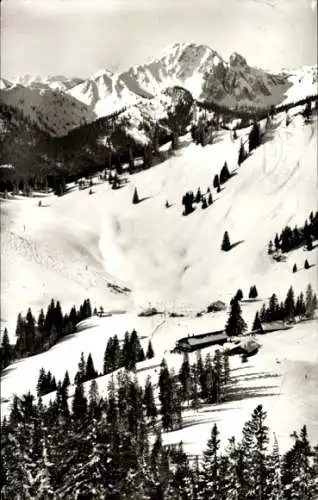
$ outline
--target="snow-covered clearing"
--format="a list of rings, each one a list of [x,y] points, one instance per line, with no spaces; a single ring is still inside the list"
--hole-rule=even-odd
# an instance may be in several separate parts
[[[122,338],[126,330],[136,329],[144,344],[152,337],[156,358],[137,367],[142,383],[150,372],[156,381],[160,361],[165,354],[170,365],[178,369],[183,357],[167,352],[174,346],[175,340],[188,334],[221,329],[226,321],[227,311],[196,318],[195,314],[216,299],[228,302],[238,288],[242,288],[246,298],[251,285],[257,285],[259,302],[242,302],[243,316],[250,326],[256,309],[275,291],[281,301],[292,284],[297,295],[311,283],[317,289],[317,248],[308,253],[301,248],[288,254],[286,262],[275,263],[267,254],[268,241],[287,224],[301,226],[312,211],[317,210],[316,192],[317,119],[304,126],[302,116],[295,116],[286,129],[284,116],[277,116],[267,141],[238,168],[237,161],[240,138],[233,142],[226,131],[219,132],[214,144],[203,148],[192,143],[181,148],[174,156],[158,166],[131,176],[127,185],[112,191],[107,183],[96,184],[90,197],[87,190],[74,191],[60,198],[48,195],[40,208],[36,198],[2,201],[2,229],[1,318],[13,341],[17,314],[31,306],[34,315],[53,298],[60,300],[64,311],[90,297],[93,306],[103,305],[105,310],[127,310],[126,314],[118,314],[105,318],[88,320],[73,336],[66,338],[47,352],[15,363],[5,371],[1,381],[1,398],[8,401],[14,393],[20,394],[35,389],[39,370],[43,366],[60,380],[68,368],[72,380],[75,374],[81,351],[87,356],[91,351],[96,369],[100,370],[108,337],[116,333]],[[233,377],[237,377],[237,400],[218,407],[202,408],[198,413],[190,412],[186,415],[184,429],[164,436],[166,442],[184,441],[186,449],[191,452],[200,451],[205,443],[213,422],[217,421],[224,439],[239,429],[257,403],[262,402],[269,414],[271,428],[278,434],[281,447],[285,447],[291,430],[307,423],[312,440],[318,440],[318,345],[317,322],[297,324],[293,329],[261,337],[262,349],[243,366],[238,358],[232,358]],[[199,206],[187,218],[182,215],[181,197],[188,190],[196,191],[199,186],[204,194],[210,186],[214,203],[204,211]],[[226,160],[233,175],[218,194],[212,187],[214,175],[219,172]],[[136,314],[150,303],[165,314],[144,318]],[[219,249],[226,229],[235,248],[226,253]],[[117,293],[107,286],[109,282],[128,287],[132,292]],[[239,396],[243,387],[255,387],[255,393],[243,399]],[[132,197],[135,186],[142,201],[133,206]],[[184,312],[184,317],[170,318],[168,312]],[[104,377],[99,379],[100,389],[104,391],[107,383]],[[303,267],[306,257],[312,265],[307,271]],[[292,265],[297,262],[298,272],[292,274]],[[8,403],[3,402],[3,411],[8,410]],[[245,140],[247,129],[240,132]],[[172,205],[165,209],[166,199]]]

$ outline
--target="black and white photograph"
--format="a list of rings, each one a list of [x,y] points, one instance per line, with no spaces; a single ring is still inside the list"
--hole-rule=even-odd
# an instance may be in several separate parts
[[[318,500],[318,97],[317,0],[1,0],[0,149],[1,268],[0,347],[1,445],[0,500]]]

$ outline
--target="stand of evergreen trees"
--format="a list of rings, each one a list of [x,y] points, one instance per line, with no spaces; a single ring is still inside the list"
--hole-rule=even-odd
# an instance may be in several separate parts
[[[314,214],[312,211],[309,217],[309,223],[306,219],[302,228],[298,228],[297,226],[292,230],[288,225],[281,231],[280,235],[277,233],[273,241],[270,241],[268,247],[268,253],[272,255],[275,251],[279,251],[286,253],[290,251],[303,245],[306,245],[307,250],[311,250],[314,246],[312,244],[314,240],[318,239],[318,211]]]
[[[267,308],[264,303],[261,310],[256,313],[252,329],[257,331],[260,327],[260,322],[283,321],[292,322],[296,317],[309,319],[313,317],[314,313],[317,308],[317,297],[313,290],[311,285],[309,283],[305,295],[302,291],[296,298],[292,285],[289,289],[283,302],[279,302],[275,292],[270,297]]]
[[[7,367],[12,361],[44,352],[65,336],[75,332],[76,324],[92,315],[91,305],[89,299],[85,299],[78,311],[74,305],[68,314],[64,314],[59,301],[52,299],[47,309],[46,315],[42,308],[36,321],[30,307],[28,310],[26,316],[18,315],[16,327],[16,341],[15,345],[10,345],[7,331],[5,330],[2,338],[1,349],[1,369]]]
[[[67,387],[59,387],[55,400],[45,407],[40,398],[37,402],[30,393],[14,398],[11,412],[8,419],[3,419],[1,429],[1,480],[2,486],[1,497],[5,500],[13,498],[73,499],[145,500],[227,500],[231,499],[250,500],[312,500],[318,495],[318,446],[310,446],[306,426],[292,434],[293,444],[284,455],[280,454],[277,439],[270,445],[271,432],[266,422],[266,413],[261,405],[255,408],[250,418],[243,426],[242,439],[237,442],[233,436],[222,452],[218,426],[214,424],[202,457],[192,461],[184,452],[182,444],[169,446],[163,444],[160,426],[155,429],[155,440],[151,446],[149,437],[154,431],[149,403],[153,399],[148,389],[143,390],[135,378],[131,379],[125,372],[109,382],[107,399],[99,395],[96,381],[92,381],[87,396],[83,390],[83,386],[79,385],[70,411],[67,405]]]

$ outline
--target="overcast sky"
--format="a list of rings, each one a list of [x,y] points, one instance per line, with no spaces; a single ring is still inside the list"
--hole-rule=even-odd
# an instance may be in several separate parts
[[[1,0],[1,76],[11,79],[21,74],[78,76],[87,77],[104,67],[114,71],[120,71],[132,65],[146,62],[158,55],[167,46],[176,41],[194,41],[206,44],[216,50],[226,60],[233,51],[241,53],[251,65],[276,70],[317,63],[317,0]]]

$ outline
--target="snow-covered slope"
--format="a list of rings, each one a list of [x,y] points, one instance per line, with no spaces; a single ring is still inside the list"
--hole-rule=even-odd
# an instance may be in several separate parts
[[[287,224],[300,226],[312,210],[317,210],[316,187],[317,116],[307,125],[300,115],[294,116],[286,129],[284,116],[277,115],[266,142],[238,168],[236,164],[240,138],[233,142],[228,132],[221,131],[214,144],[203,148],[188,142],[190,137],[184,136],[182,147],[175,155],[160,165],[132,176],[129,183],[119,190],[112,190],[104,183],[96,184],[90,197],[87,191],[73,191],[60,199],[49,194],[40,208],[35,198],[2,201],[2,254],[1,297],[3,326],[7,324],[12,340],[17,313],[31,307],[35,314],[54,297],[60,300],[65,310],[89,296],[94,306],[103,305],[105,310],[125,309],[128,313],[84,322],[76,333],[45,353],[17,362],[7,370],[1,380],[1,395],[4,401],[3,411],[7,411],[12,395],[35,389],[39,369],[43,366],[60,380],[66,369],[74,376],[81,351],[92,354],[96,368],[101,371],[103,353],[109,336],[117,333],[120,337],[135,327],[145,343],[151,338],[157,357],[138,366],[138,376],[142,383],[149,374],[156,380],[161,359],[165,355],[169,365],[178,369],[183,357],[167,352],[174,346],[175,340],[187,334],[223,328],[228,311],[196,317],[196,312],[204,308],[213,300],[220,299],[227,303],[239,287],[246,295],[251,285],[257,285],[259,302],[242,302],[243,316],[250,326],[255,313],[274,291],[282,301],[291,284],[297,294],[311,284],[317,290],[317,247],[309,253],[300,248],[288,254],[286,262],[275,263],[267,254],[268,241]],[[290,330],[261,337],[261,351],[243,367],[239,360],[231,360],[232,374],[236,379],[238,388],[250,388],[253,396],[186,414],[184,429],[163,436],[166,443],[183,441],[187,452],[201,452],[213,424],[216,420],[224,439],[238,431],[256,404],[263,403],[269,415],[270,426],[277,434],[283,451],[289,444],[289,432],[307,423],[310,439],[318,439],[317,404],[317,322],[299,323]],[[204,211],[199,207],[187,218],[182,215],[181,199],[186,190],[211,189],[214,175],[219,172],[225,159],[234,175],[218,193],[212,188],[214,203]],[[150,303],[165,314],[143,319],[136,314]],[[225,229],[229,232],[232,243],[239,243],[229,252],[221,252],[220,247]],[[132,292],[116,293],[107,287],[107,281],[129,287]],[[143,201],[136,205],[131,204],[134,187]],[[170,318],[167,312],[183,312],[184,318]],[[105,391],[107,381],[105,376],[99,380],[100,391]],[[312,265],[307,271],[303,266],[306,257]],[[297,262],[298,272],[292,274],[292,265]],[[244,141],[249,130],[241,130]],[[172,205],[165,209],[166,199]]]
[[[122,80],[107,70],[103,70],[98,72],[89,79],[81,83],[72,89],[68,91],[68,94],[74,97],[88,106],[93,109],[98,117],[105,116],[121,109],[127,106],[134,104],[138,101],[138,97],[135,93],[128,89]]]
[[[103,289],[103,268],[130,288],[135,306],[146,306],[150,300],[155,306],[198,311],[214,299],[229,300],[236,289],[256,284],[265,298],[278,286],[284,294],[289,284],[302,289],[317,276],[315,268],[292,275],[291,268],[295,260],[300,269],[307,255],[299,250],[290,255],[286,263],[273,263],[267,255],[267,243],[287,224],[300,226],[317,206],[315,181],[316,177],[317,121],[304,126],[302,117],[297,115],[286,129],[283,117],[278,116],[273,138],[259,148],[238,169],[237,164],[239,139],[233,142],[228,132],[221,131],[214,144],[203,148],[192,143],[185,137],[184,147],[173,157],[151,169],[131,176],[127,185],[119,190],[112,190],[105,184],[96,185],[94,197],[83,191],[73,192],[61,198],[49,197],[44,209],[38,208],[36,199],[4,201],[2,205],[2,249],[5,265],[2,277],[3,305],[2,316],[14,322],[17,314],[29,304],[38,307],[53,294],[68,305],[85,297],[88,293],[100,303]],[[181,198],[186,191],[200,188],[203,193],[212,185],[214,175],[220,171],[225,160],[235,175],[224,186],[219,194],[213,190],[214,204],[204,211],[198,207],[189,217],[182,216]],[[232,243],[240,243],[229,253],[221,252],[220,246],[225,229],[229,232]],[[133,191],[136,186],[140,197],[147,199],[136,206],[131,203]],[[61,277],[69,286],[59,287],[57,277]],[[39,297],[37,289],[48,291]],[[86,271],[84,262],[87,258],[90,263]],[[173,207],[165,209],[166,199]],[[242,130],[242,137],[246,138],[247,130]],[[315,255],[308,257],[314,261]],[[101,287],[95,285],[97,279]]]
[[[63,91],[69,90],[75,86],[81,83],[82,79],[76,77],[72,78],[68,78],[63,76],[63,75],[43,77],[38,76],[26,75],[22,75],[13,80],[13,84],[18,84],[27,87],[32,88],[36,88],[40,90],[45,89],[50,89],[54,90]]]

